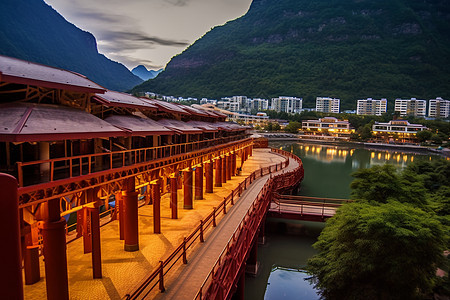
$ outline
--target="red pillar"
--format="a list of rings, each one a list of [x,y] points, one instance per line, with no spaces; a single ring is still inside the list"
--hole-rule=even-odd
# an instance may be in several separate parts
[[[184,182],[184,209],[192,209],[193,207],[193,176],[192,172],[193,173],[192,169],[190,169],[186,171],[183,171]]]
[[[20,230],[19,223],[19,215],[17,190],[18,184],[16,179],[12,176],[6,174],[0,173],[0,197],[2,204],[0,211],[0,239],[3,245],[0,249],[0,256],[2,259],[2,265],[0,269],[0,289],[2,298],[7,299],[23,299],[22,273],[21,268]]]
[[[231,157],[232,157],[232,176],[235,176],[236,174],[236,153],[233,153]]]
[[[171,203],[171,215],[172,219],[177,219],[178,217],[177,208],[178,210],[178,191],[177,193],[178,179],[176,175],[174,177],[170,177],[170,183]]]
[[[122,194],[121,192],[117,192],[115,196],[116,201],[116,205],[119,216],[119,238],[120,240],[124,240],[125,231],[124,228],[124,207],[123,203]]]
[[[91,251],[93,271],[93,278],[102,278],[101,252],[100,227],[99,206],[100,204],[98,196],[98,189],[91,189],[87,191],[88,199],[90,202],[94,202],[94,207],[89,209],[90,222],[91,224],[90,228],[91,244],[92,246]]]
[[[227,172],[227,180],[231,180],[232,174],[232,157],[231,155],[227,155],[227,168],[226,166]]]
[[[226,172],[227,166],[227,157],[225,156],[224,155],[221,161],[222,161],[222,183],[226,183],[227,181],[227,176]]]
[[[215,162],[216,166],[215,175],[215,187],[222,187],[222,158],[220,157],[218,157]]]
[[[206,163],[206,185],[205,192],[208,193],[213,193],[213,176],[214,168],[213,163],[214,162],[210,161]]]
[[[199,200],[203,199],[203,166],[197,166],[195,170],[195,200]]]
[[[47,297],[48,300],[57,299],[69,299],[66,250],[66,236],[65,227],[66,223],[65,219],[60,217],[59,199],[55,199],[53,200],[49,200],[44,207],[47,207],[47,215],[44,221],[40,223],[40,226],[43,238],[43,250],[45,266],[45,270]]]
[[[245,298],[245,263],[243,266],[243,271],[242,269],[241,273],[237,286],[237,288],[234,299],[239,300],[244,300]]]
[[[135,179],[136,178],[132,177],[124,180],[124,184],[122,192],[122,199],[124,215],[123,217],[124,223],[124,250],[131,252],[139,250],[139,243],[138,220],[138,192],[135,191]]]
[[[160,210],[161,196],[161,179],[158,179],[156,182],[152,183],[152,191],[153,205],[154,225],[154,233],[158,234],[161,233],[161,214]]]

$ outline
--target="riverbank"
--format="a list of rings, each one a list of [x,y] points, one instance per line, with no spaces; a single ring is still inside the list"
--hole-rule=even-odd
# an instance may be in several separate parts
[[[429,153],[440,155],[444,157],[450,157],[450,149],[446,148],[439,150],[434,148],[417,145],[396,144],[382,143],[374,143],[362,142],[343,140],[333,140],[313,139],[309,139],[296,136],[293,134],[288,135],[284,134],[276,134],[272,133],[270,134],[261,134],[262,137],[267,138],[271,142],[280,142],[291,141],[300,143],[315,144],[327,145],[342,146],[349,146],[367,149],[368,150],[392,150],[412,153],[431,154]]]

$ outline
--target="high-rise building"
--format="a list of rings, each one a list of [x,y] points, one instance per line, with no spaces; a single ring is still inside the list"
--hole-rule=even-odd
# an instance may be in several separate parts
[[[301,98],[281,96],[277,98],[272,98],[271,109],[277,111],[277,112],[296,113],[300,113],[302,110],[302,98]]]
[[[324,97],[316,97],[316,111],[320,112],[331,113],[339,113],[340,111],[340,99],[336,98]]]
[[[438,97],[435,99],[430,99],[429,102],[429,111],[428,116],[434,118],[448,118],[450,114],[450,100],[446,100],[441,98],[442,97]]]
[[[419,100],[415,98],[410,98],[412,99],[396,99],[395,102],[395,111],[400,113],[400,116],[408,116],[425,117],[426,115],[426,101],[424,100]]]
[[[357,102],[357,115],[375,115],[380,116],[385,113],[386,113],[387,109],[387,99],[383,98],[379,100],[369,98],[365,99],[359,100]]]

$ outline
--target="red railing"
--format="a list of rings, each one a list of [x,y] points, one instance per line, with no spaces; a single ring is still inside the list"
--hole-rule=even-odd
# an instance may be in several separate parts
[[[271,150],[292,158],[298,161],[299,166],[293,170],[286,173],[278,174],[268,180],[260,192],[240,224],[238,228],[228,242],[225,248],[214,265],[211,271],[194,299],[227,299],[231,297],[231,292],[240,270],[247,257],[256,234],[267,211],[274,191],[279,191],[284,189],[291,188],[300,182],[303,178],[304,172],[301,160],[296,156],[288,152],[276,149]]]
[[[239,136],[227,137],[208,140],[171,145],[110,152],[49,159],[26,162],[17,162],[17,176],[19,183],[19,187],[27,186],[61,179],[70,178],[75,176],[88,175],[96,172],[114,169],[133,165],[158,159],[170,157],[174,155],[185,153],[242,139],[246,136],[240,134]],[[38,172],[44,175],[30,176],[24,181],[24,174],[33,174]]]
[[[222,201],[218,207],[214,207],[212,212],[204,219],[200,221],[200,223],[193,231],[190,235],[184,238],[182,243],[173,251],[169,257],[159,263],[158,267],[131,293],[126,295],[124,299],[140,299],[144,298],[157,286],[162,293],[165,289],[164,284],[164,276],[181,260],[185,265],[187,262],[187,252],[192,249],[194,243],[202,243],[205,239],[205,232],[213,227],[216,227],[217,223],[216,218],[222,214],[226,214],[228,207],[234,204],[242,193],[254,180],[277,171],[289,165],[289,159],[286,159],[284,162],[259,169],[253,172],[242,181],[239,186],[232,190],[230,194]],[[274,151],[279,153],[278,150],[271,149]]]

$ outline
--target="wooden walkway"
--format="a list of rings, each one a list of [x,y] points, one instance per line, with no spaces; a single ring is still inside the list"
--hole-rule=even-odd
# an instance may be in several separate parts
[[[254,201],[256,197],[267,181],[270,175],[266,175],[254,181],[241,196],[237,202],[220,223],[205,239],[205,243],[201,244],[192,256],[188,258],[188,264],[180,268],[178,273],[165,284],[167,292],[157,295],[156,299],[183,299],[190,300],[194,299],[201,286],[207,277],[216,261],[228,243]],[[275,174],[294,169],[299,166],[295,160],[290,159],[289,166],[281,171],[275,172]],[[264,149],[255,149],[254,152],[268,151]],[[266,156],[261,156],[264,162]]]
[[[323,222],[327,219],[335,215],[336,211],[343,203],[350,202],[351,200],[344,199],[322,198],[298,196],[280,195],[276,195],[270,205],[268,216],[273,217],[278,217],[287,219],[291,219]]]
[[[213,194],[204,194],[205,200],[194,200],[194,208],[190,210],[178,209],[178,219],[170,219],[169,194],[164,195],[161,200],[162,234],[153,234],[153,216],[152,205],[142,206],[139,210],[139,238],[140,250],[135,252],[123,252],[123,241],[119,240],[118,221],[113,221],[102,227],[100,233],[101,239],[103,279],[92,279],[91,254],[83,254],[83,242],[81,238],[67,244],[67,254],[69,278],[69,299],[123,299],[126,294],[134,290],[141,281],[158,266],[160,260],[164,260],[193,230],[205,216],[211,213],[213,207],[217,207],[230,192],[234,189],[251,173],[259,168],[280,163],[286,159],[272,152],[268,149],[255,149],[252,156],[245,162],[241,175],[235,176],[221,187],[215,187]],[[194,248],[194,252],[188,252],[188,264],[183,267],[195,266],[196,250],[201,250],[204,245],[214,240],[213,234],[219,235],[218,230],[228,218],[233,218],[234,211],[242,205],[239,199],[234,207],[230,207],[227,215],[218,219],[217,227],[205,233],[206,242]],[[42,279],[37,283],[24,286],[25,299],[46,299],[44,264],[41,257],[40,267]],[[158,296],[169,296],[176,287],[171,283],[178,281],[174,276],[168,275],[166,281],[166,293],[160,294],[157,288],[146,299],[151,299]],[[183,207],[182,190],[179,190],[178,201],[178,207]],[[248,189],[246,193],[250,193],[258,183],[257,179]],[[195,291],[194,296],[201,284],[203,279],[199,279],[200,283]],[[184,266],[180,263],[174,267]],[[174,270],[171,274],[179,273]],[[211,267],[215,261],[214,258]]]

